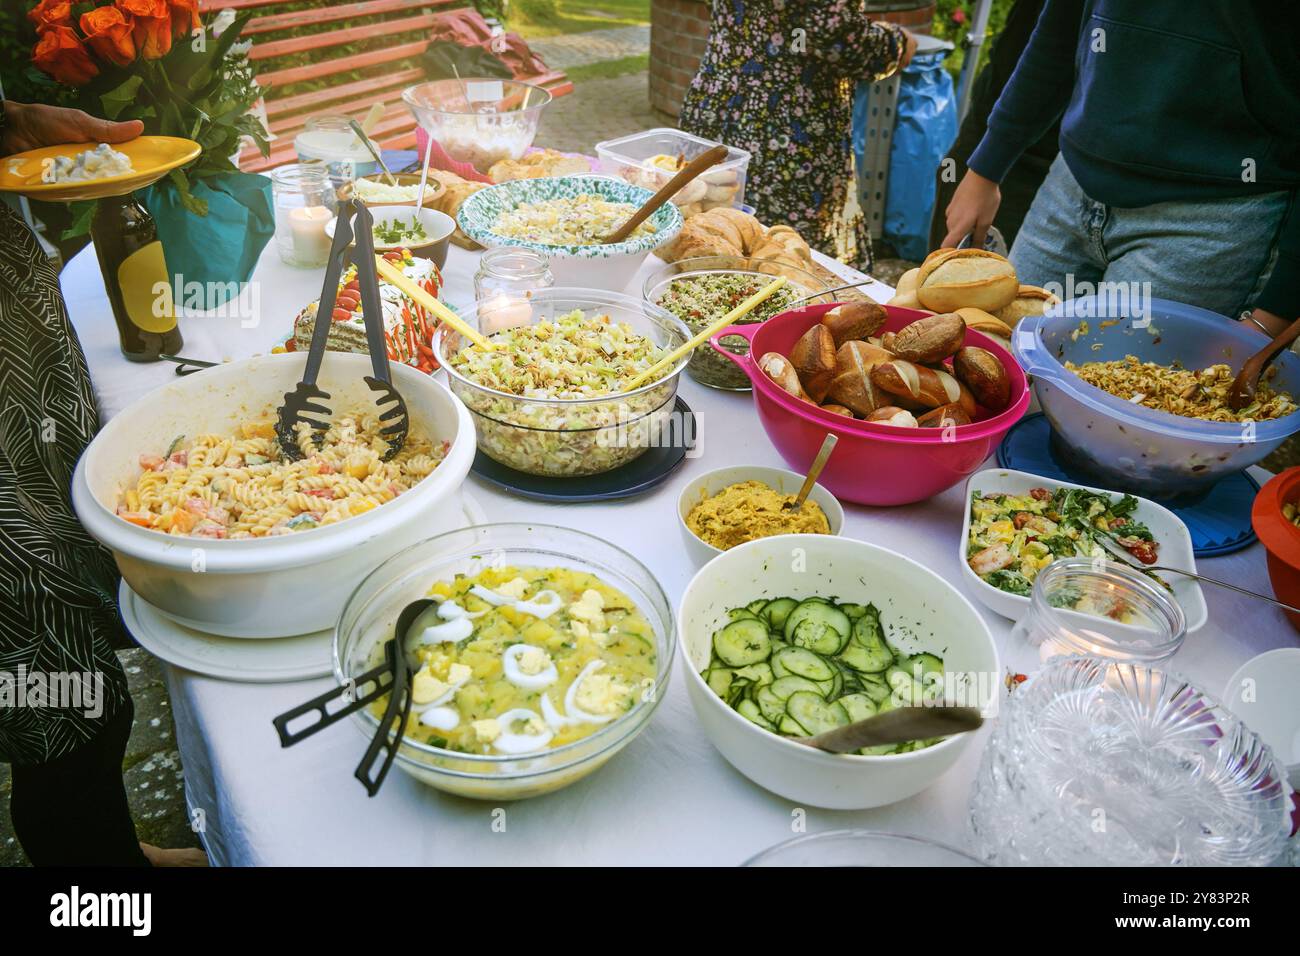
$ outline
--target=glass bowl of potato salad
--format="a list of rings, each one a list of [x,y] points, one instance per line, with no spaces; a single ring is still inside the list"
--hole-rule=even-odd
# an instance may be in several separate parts
[[[467,797],[494,800],[527,798],[560,789],[594,772],[646,727],[668,684],[675,644],[673,615],[666,595],[651,573],[633,556],[600,538],[561,527],[521,523],[483,525],[440,535],[398,553],[363,580],[344,607],[335,635],[334,677],[344,686],[381,661],[401,610],[412,601],[431,597],[432,603],[400,637],[412,674],[412,706],[395,764],[428,786]],[[385,696],[353,718],[366,737],[372,737],[387,700]]]

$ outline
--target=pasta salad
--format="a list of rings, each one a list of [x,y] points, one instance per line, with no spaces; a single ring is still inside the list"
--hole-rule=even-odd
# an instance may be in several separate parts
[[[296,461],[283,456],[271,420],[241,423],[235,435],[207,434],[177,437],[164,454],[141,454],[138,462],[143,470],[134,487],[121,492],[116,512],[125,521],[166,534],[219,539],[238,539],[280,535],[332,524],[383,505],[417,484],[444,460],[449,442],[436,443],[411,432],[400,452],[390,462],[381,460],[388,448],[377,415],[356,412],[337,418],[318,440],[306,423],[298,426],[297,439],[304,458]]]

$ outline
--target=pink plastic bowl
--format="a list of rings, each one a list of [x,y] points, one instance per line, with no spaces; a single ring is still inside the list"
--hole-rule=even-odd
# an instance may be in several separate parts
[[[1027,378],[1009,352],[987,336],[968,329],[965,343],[986,349],[999,358],[1010,377],[1012,401],[1003,412],[954,430],[901,428],[852,420],[823,411],[786,393],[757,368],[757,360],[768,351],[788,355],[798,338],[835,304],[820,304],[782,313],[762,323],[729,326],[709,341],[716,350],[739,365],[753,383],[753,396],[758,416],[769,438],[790,467],[803,472],[810,465],[829,431],[840,439],[818,482],[841,499],[862,504],[884,506],[907,504],[927,499],[965,480],[979,468],[1011,426],[1021,418],[1030,402]],[[884,330],[896,331],[927,314],[915,310],[886,306],[889,316]],[[721,338],[738,334],[751,342],[749,355],[736,356],[719,345]]]

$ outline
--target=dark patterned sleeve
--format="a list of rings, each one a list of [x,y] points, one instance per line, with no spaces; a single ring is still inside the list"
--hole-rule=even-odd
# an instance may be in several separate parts
[[[829,64],[837,66],[848,78],[874,81],[885,78],[897,71],[906,46],[903,28],[893,23],[871,20],[868,15],[865,0],[826,0],[822,2],[809,4],[807,9],[809,49]]]

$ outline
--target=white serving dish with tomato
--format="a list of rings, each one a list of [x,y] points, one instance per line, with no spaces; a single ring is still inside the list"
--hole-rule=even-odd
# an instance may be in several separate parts
[[[1038,487],[1053,492],[1062,488],[1075,488],[1120,499],[1123,493],[1048,478],[1012,469],[994,468],[981,471],[971,476],[966,485],[963,527],[957,545],[957,557],[971,594],[992,611],[1011,620],[1018,620],[1029,610],[1031,598],[1005,591],[986,582],[973,570],[967,559],[967,544],[970,537],[972,520],[971,497],[974,492],[1025,496]],[[1137,504],[1132,517],[1148,527],[1157,546],[1156,564],[1196,572],[1196,565],[1191,535],[1184,522],[1170,510],[1148,499],[1135,496]],[[1194,579],[1176,574],[1162,575],[1167,580],[1186,617],[1186,629],[1189,634],[1204,626],[1208,618],[1208,611],[1200,584]]]

